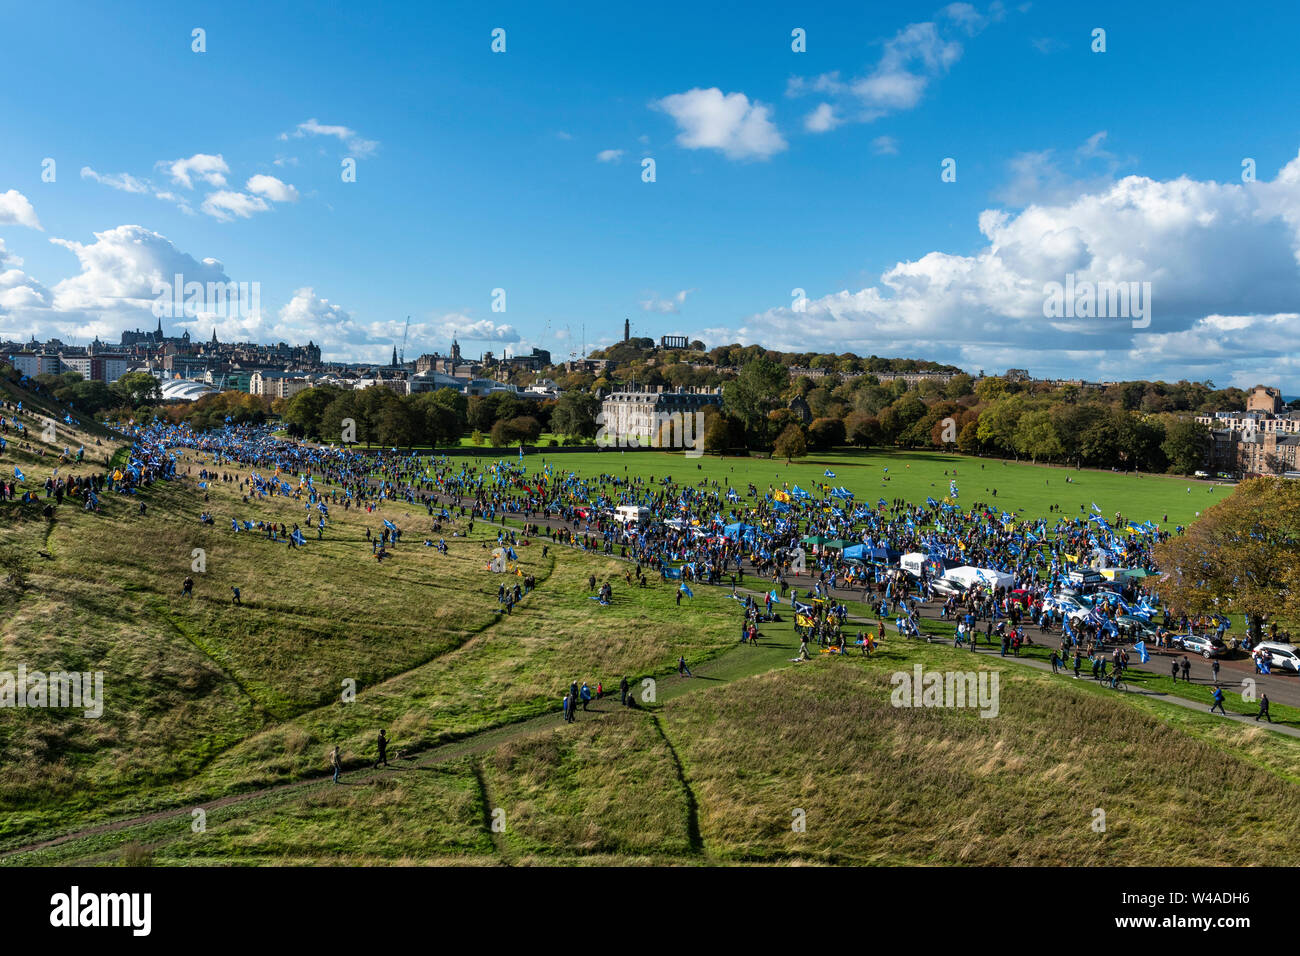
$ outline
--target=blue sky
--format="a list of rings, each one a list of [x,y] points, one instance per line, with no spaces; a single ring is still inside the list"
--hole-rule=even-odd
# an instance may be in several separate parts
[[[1294,5],[1259,6],[1227,19],[1211,4],[973,4],[839,4],[811,14],[794,4],[746,4],[713,11],[682,3],[630,10],[608,6],[244,3],[158,4],[6,4],[0,80],[0,331],[79,342],[153,324],[151,283],[174,274],[260,284],[260,315],[205,315],[163,323],[196,336],[320,342],[331,358],[384,359],[412,315],[407,354],[446,349],[455,329],[466,353],[541,348],[570,353],[610,342],[630,317],[635,335],[687,334],[713,344],[757,341],[773,347],[927,357],[989,372],[1021,366],[1043,376],[1209,378],[1221,385],[1266,381],[1300,393],[1290,342],[1299,331],[1300,91],[1290,46],[1300,20]],[[1116,318],[1058,321],[1043,315],[1044,283],[1083,280],[1151,282],[1151,323],[1142,329]],[[956,159],[956,182],[940,181],[943,159]],[[505,29],[506,52],[491,52],[492,29]],[[356,182],[342,182],[341,161],[356,160]],[[205,30],[206,52],[192,52],[192,29]],[[791,50],[793,29],[806,31],[806,53]],[[1255,160],[1257,182],[1241,181],[1245,157]],[[1106,30],[1106,52],[1092,52],[1094,28]],[[642,182],[644,157],[655,160],[655,182]],[[42,181],[44,159],[56,160],[54,182]],[[491,310],[496,288],[505,289],[505,312]]]

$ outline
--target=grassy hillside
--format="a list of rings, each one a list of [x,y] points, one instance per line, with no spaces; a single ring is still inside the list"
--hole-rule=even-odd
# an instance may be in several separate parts
[[[927,669],[968,668],[967,654],[912,644],[873,658],[826,659],[730,681],[705,679],[644,711],[629,711],[607,700],[569,726],[549,718],[480,750],[452,745],[424,760],[396,761],[391,769],[351,771],[337,787],[328,780],[209,810],[204,832],[194,833],[187,809],[134,828],[8,859],[9,863],[114,863],[127,858],[163,864],[345,863],[532,864],[738,863],[1112,865],[1293,865],[1300,859],[1291,809],[1300,787],[1300,743],[1258,729],[1227,725],[1191,711],[1175,720],[1134,710],[1122,696],[1011,665],[1000,667],[1000,715],[987,719],[970,710],[897,708],[890,704],[890,675],[925,653]]]

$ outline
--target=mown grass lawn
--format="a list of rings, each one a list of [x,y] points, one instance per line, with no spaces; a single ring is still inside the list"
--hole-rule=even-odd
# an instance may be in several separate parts
[[[1232,492],[1229,485],[1170,476],[1087,470],[926,451],[837,449],[833,452],[817,452],[791,463],[766,458],[705,455],[697,459],[686,458],[684,453],[610,450],[553,454],[542,448],[524,458],[525,465],[537,470],[548,462],[556,473],[574,472],[589,478],[604,475],[658,479],[670,474],[678,482],[692,484],[705,480],[729,483],[743,493],[751,481],[764,494],[770,486],[796,485],[820,495],[820,485],[848,488],[859,503],[875,504],[878,499],[904,498],[913,503],[924,503],[926,497],[945,498],[955,469],[961,507],[979,500],[1032,518],[1057,516],[1048,507],[1058,505],[1064,518],[1090,515],[1095,502],[1109,521],[1117,510],[1135,521],[1151,520],[1162,525],[1188,525],[1198,513]],[[471,456],[483,468],[498,460],[499,456]],[[836,477],[824,476],[829,469]]]

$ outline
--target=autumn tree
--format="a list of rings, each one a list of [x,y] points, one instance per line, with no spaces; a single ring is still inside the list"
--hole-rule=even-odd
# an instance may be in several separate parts
[[[1164,601],[1188,613],[1240,613],[1248,617],[1251,639],[1259,639],[1265,618],[1270,615],[1293,617],[1300,613],[1300,482],[1281,478],[1258,478],[1240,482],[1229,497],[1210,507],[1183,534],[1156,545],[1155,558],[1166,573],[1156,586]]]
[[[807,440],[803,430],[798,424],[791,424],[779,435],[774,445],[773,453],[775,457],[785,458],[788,464],[792,459],[804,457],[807,453]]]

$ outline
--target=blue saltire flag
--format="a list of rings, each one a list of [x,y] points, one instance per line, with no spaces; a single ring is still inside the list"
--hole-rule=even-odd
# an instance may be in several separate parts
[[[205,482],[199,482],[198,484],[198,488],[202,489],[206,489],[207,487],[207,483]]]
[[[383,523],[386,528],[393,531],[397,530],[396,526],[388,519],[384,519]]]
[[[301,531],[296,529],[291,536],[291,539],[300,546],[305,545],[306,541]]]
[[[64,422],[68,424],[72,424],[73,422],[72,418],[70,414],[65,414]]]
[[[887,503],[885,499],[881,498],[878,501],[878,507],[887,507]]]
[[[15,478],[20,482],[25,481],[25,477],[21,471],[15,466],[14,471]]]
[[[1092,510],[1098,514],[1101,514],[1101,510],[1094,501],[1091,505]]]
[[[693,598],[693,593],[683,580],[678,589],[683,593],[689,598]]]
[[[770,597],[773,604],[780,604],[780,597],[775,589],[769,593],[769,597]]]
[[[1134,644],[1135,651],[1137,652],[1141,663],[1147,663],[1149,660],[1149,654],[1144,642],[1140,641]]]
[[[239,525],[236,519],[231,519],[232,526],[232,530],[237,532],[240,530]]]
[[[828,469],[824,470],[824,477],[832,478],[836,477],[835,473]]]

